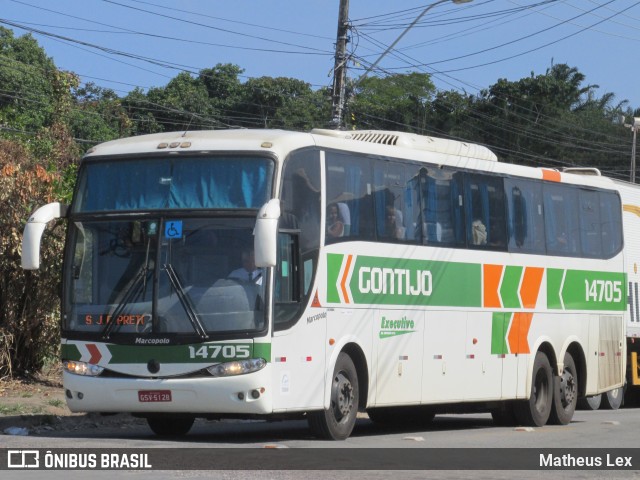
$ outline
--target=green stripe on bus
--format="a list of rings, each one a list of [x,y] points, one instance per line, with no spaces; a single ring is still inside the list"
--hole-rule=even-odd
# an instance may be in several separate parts
[[[327,254],[327,301],[330,303],[340,303],[340,297],[338,291],[338,278],[343,260],[344,255],[336,254]]]
[[[509,354],[506,338],[507,333],[512,314],[503,312],[494,312],[492,318],[492,329],[491,352],[493,354]]]
[[[111,356],[108,364],[145,364],[151,360],[169,364],[182,363],[215,363],[252,358],[263,358],[271,362],[271,343],[235,342],[226,342],[224,343],[208,343],[184,345],[130,345],[102,344],[100,351],[104,355],[104,346],[108,350]],[[76,344],[62,344],[62,359],[79,361],[82,357],[81,349]],[[97,344],[89,341],[86,345]]]
[[[79,361],[81,357],[81,353],[75,344],[61,344],[61,359],[66,360]]]
[[[565,270],[549,268],[547,270],[547,307],[550,309],[562,309],[562,302],[560,292],[562,282]]]
[[[376,257],[359,255],[356,259],[349,286],[354,304],[365,304],[480,307],[481,303],[481,265],[462,263]],[[337,278],[337,274],[331,273],[328,278]]]
[[[547,289],[548,309],[625,311],[627,306],[626,274],[618,272],[599,272],[580,270],[570,270],[548,269],[547,280]]]
[[[515,266],[507,266],[504,273],[501,287],[500,288],[500,294],[504,308],[520,308],[521,306],[519,295],[519,288],[523,270],[523,267]]]

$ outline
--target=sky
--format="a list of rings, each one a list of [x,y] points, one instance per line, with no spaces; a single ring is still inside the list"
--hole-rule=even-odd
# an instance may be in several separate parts
[[[77,73],[82,81],[113,89],[121,96],[135,88],[163,87],[181,71],[196,73],[201,69],[230,62],[244,69],[241,80],[262,76],[295,78],[310,83],[314,89],[332,85],[339,0],[0,0],[0,25],[12,29],[17,37],[30,31],[59,68]],[[350,23],[348,77],[357,80],[394,41],[400,39],[393,50],[386,54],[368,76],[416,71],[430,73],[437,88],[476,94],[502,78],[512,81],[544,73],[552,64],[565,63],[586,75],[584,85],[598,85],[596,96],[615,93],[615,104],[627,99],[629,107],[640,109],[640,0],[479,0],[457,5],[451,1],[387,0],[349,0]],[[422,14],[413,27],[405,30]]]

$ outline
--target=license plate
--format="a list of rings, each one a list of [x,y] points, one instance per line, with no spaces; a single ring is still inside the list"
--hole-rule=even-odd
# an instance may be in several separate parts
[[[172,401],[171,390],[139,390],[138,393],[138,397],[140,402],[168,402]]]

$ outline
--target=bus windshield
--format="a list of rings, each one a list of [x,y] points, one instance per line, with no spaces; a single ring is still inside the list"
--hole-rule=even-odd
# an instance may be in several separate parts
[[[139,158],[98,158],[85,161],[79,175],[78,189],[71,209],[70,238],[65,277],[66,314],[63,323],[64,331],[91,334],[106,339],[114,334],[185,335],[207,339],[211,334],[261,330],[265,326],[262,273],[251,265],[255,211],[269,199],[272,193],[274,163],[272,158],[235,154],[209,155],[204,156],[179,155]]]
[[[253,262],[253,218],[158,217],[141,220],[121,219],[75,221],[71,223],[71,240],[66,275],[67,314],[64,320],[64,331],[92,334],[105,339],[113,334],[197,335],[203,339],[212,334],[262,330],[265,324],[263,273]]]

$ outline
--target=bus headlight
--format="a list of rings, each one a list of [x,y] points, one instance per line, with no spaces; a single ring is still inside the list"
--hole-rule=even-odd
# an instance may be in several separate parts
[[[65,371],[75,374],[79,375],[92,376],[97,376],[101,374],[104,370],[104,368],[97,365],[76,361],[63,361],[63,367]]]
[[[214,365],[206,369],[213,377],[220,377],[240,375],[258,371],[265,367],[267,363],[265,359],[261,358],[254,359],[251,359],[229,362]]]

